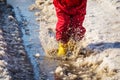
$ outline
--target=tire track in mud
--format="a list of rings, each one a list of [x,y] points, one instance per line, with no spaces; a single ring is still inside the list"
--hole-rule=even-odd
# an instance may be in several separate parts
[[[41,55],[45,54],[44,53],[41,46],[38,36],[39,36],[39,24],[36,23],[34,19],[35,19],[33,12],[30,12],[28,9],[29,6],[31,6],[29,5],[33,3],[33,0],[29,1],[30,0],[23,0],[21,1],[16,1],[12,3],[8,1],[14,8],[15,14],[16,12],[16,17],[19,23],[20,28],[21,26],[21,32],[22,30],[23,37],[22,37],[25,48],[27,52],[28,58],[29,58],[31,63],[33,67],[34,79],[37,80],[41,80],[41,77],[43,80],[42,75],[42,73],[40,69],[39,68],[38,61],[37,63],[37,58],[35,58],[35,54]]]
[[[3,70],[0,70],[1,71],[0,73],[0,77],[1,75],[0,79],[5,80],[34,80],[33,77],[33,70],[28,58],[23,44],[22,35],[21,29],[19,25],[19,22],[16,20],[14,10],[13,12],[13,7],[11,5],[5,4],[7,5],[3,4],[0,4],[0,11],[2,14],[0,16],[1,17],[0,22],[0,29],[2,33],[1,33],[3,38],[1,38],[1,47],[0,52],[1,50],[0,54],[1,60],[0,59],[1,63],[1,66],[4,66],[0,68],[3,68]],[[8,75],[10,76],[5,76]]]

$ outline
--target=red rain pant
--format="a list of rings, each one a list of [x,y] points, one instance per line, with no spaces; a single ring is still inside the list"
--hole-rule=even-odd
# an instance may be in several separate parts
[[[79,13],[71,15],[72,14],[67,14],[60,8],[55,6],[57,16],[58,20],[58,21],[56,25],[56,39],[57,41],[62,40],[64,42],[68,42],[70,38],[72,38],[77,41],[81,40],[83,38],[86,31],[86,29],[82,26],[85,16],[85,15],[86,14],[82,14],[82,16],[80,10]],[[86,13],[85,9],[84,8],[85,13]]]

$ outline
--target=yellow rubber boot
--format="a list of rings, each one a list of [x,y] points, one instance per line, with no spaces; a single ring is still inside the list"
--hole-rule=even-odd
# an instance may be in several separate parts
[[[65,56],[67,52],[67,44],[66,44],[59,42],[59,46],[57,56],[60,57]]]

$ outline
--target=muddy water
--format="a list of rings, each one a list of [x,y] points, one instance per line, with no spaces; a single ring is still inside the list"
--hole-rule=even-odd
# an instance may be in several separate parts
[[[33,66],[34,72],[34,76],[35,80],[41,80],[41,79],[43,80],[45,78],[50,80],[54,80],[53,71],[56,68],[57,64],[54,64],[57,62],[54,60],[50,60],[43,57],[38,58],[40,59],[34,57],[34,56],[36,53],[42,55],[40,56],[44,56],[44,52],[41,46],[39,37],[37,36],[39,36],[39,32],[38,32],[40,27],[39,26],[39,25],[35,20],[34,12],[30,12],[28,9],[30,5],[34,3],[34,0],[8,0],[8,4],[11,4],[13,7],[15,11],[16,17],[19,22],[19,25],[22,29],[23,35],[24,45],[29,57],[31,62]]]

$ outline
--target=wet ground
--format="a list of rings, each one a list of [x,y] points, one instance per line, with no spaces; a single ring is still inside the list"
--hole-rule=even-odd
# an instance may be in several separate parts
[[[119,44],[120,38],[118,37],[120,33],[119,31],[120,29],[119,27],[120,23],[119,24],[120,19],[119,13],[117,9],[118,5],[120,2],[118,1],[109,1],[111,0],[106,1],[102,0],[98,1],[94,0],[90,0],[88,1],[87,10],[87,14],[85,18],[84,25],[87,31],[86,34],[85,39],[81,42],[83,43],[77,43],[78,45],[78,47],[84,46],[88,51],[89,53],[89,49],[96,53],[97,54],[88,54],[88,56],[85,55],[84,57],[80,56],[74,61],[69,63],[64,63],[63,64],[58,66],[56,70],[58,70],[56,72],[58,73],[59,77],[65,80],[74,80],[78,79],[85,80],[112,80],[117,79],[119,80],[119,71],[120,67],[118,67],[120,62],[119,61],[119,56],[118,56],[120,51],[119,47],[120,43]],[[31,4],[33,5],[29,8],[33,11],[38,10],[40,10],[35,13],[35,16],[37,16],[36,20],[40,23],[40,35],[39,35],[41,43],[45,51],[47,52],[47,50],[52,48],[56,48],[57,44],[56,39],[55,41],[55,36],[50,34],[49,31],[49,29],[55,30],[56,19],[54,6],[52,5],[52,1],[50,0],[46,0],[38,1],[40,0],[35,0],[35,4]],[[119,43],[115,46],[117,47],[113,46],[117,43]],[[118,57],[118,58],[115,59],[115,56]],[[71,78],[75,77],[74,78],[74,79]],[[48,45],[50,46],[45,46]],[[70,65],[71,67],[68,66]],[[116,65],[118,66],[113,66]],[[116,9],[115,7],[116,5]],[[114,20],[113,18],[114,16]],[[72,67],[73,65],[73,69]]]
[[[10,5],[2,3],[0,3],[0,37],[1,35],[0,40],[0,80],[34,80],[33,74],[34,76],[32,66],[26,53],[25,46],[24,48],[22,37],[23,35],[18,21],[15,17],[15,14],[13,10],[13,7]]]
[[[39,32],[40,27],[38,26],[40,26],[39,23],[37,23],[35,19],[37,18],[34,15],[35,12],[33,12],[29,11],[29,6],[34,3],[34,0],[29,1],[31,0],[14,1],[14,0],[12,1],[8,1],[8,3],[12,5],[14,9],[16,17],[20,24],[21,30],[22,28],[23,36],[23,40],[25,48],[28,54],[27,54],[30,60],[30,61],[32,64],[34,72],[34,76],[35,80],[40,80],[45,79],[54,80],[54,74],[51,72],[55,72],[54,71],[56,67],[59,63],[59,62],[58,60],[56,64],[56,60],[52,60],[48,58],[49,59],[45,58],[44,57],[45,54],[40,43]],[[40,58],[38,57],[37,59],[35,56],[36,54],[40,54]]]
[[[14,80],[108,80],[103,77],[109,77],[111,78],[107,78],[112,80],[112,76],[119,72],[119,63],[119,50],[120,46],[119,40],[120,40],[117,34],[118,34],[119,29],[115,29],[115,27],[118,28],[118,26],[113,27],[111,28],[115,30],[114,35],[109,36],[108,34],[111,30],[102,26],[104,26],[103,24],[104,23],[103,16],[105,20],[108,20],[107,27],[110,27],[108,26],[113,24],[108,21],[111,21],[111,17],[108,16],[114,15],[115,17],[118,16],[111,13],[105,17],[106,15],[102,15],[104,14],[99,7],[99,4],[97,7],[96,1],[89,1],[89,5],[88,15],[86,16],[87,20],[85,25],[86,25],[88,29],[87,34],[86,43],[90,43],[87,47],[93,50],[99,52],[96,54],[89,54],[90,53],[95,53],[88,50],[87,49],[88,53],[88,55],[78,55],[78,58],[73,61],[71,60],[66,61],[64,60],[60,61],[62,60],[52,59],[47,57],[43,57],[45,56],[44,48],[48,49],[49,47],[53,48],[54,43],[56,47],[56,43],[54,39],[54,34],[51,35],[51,31],[49,34],[49,29],[55,30],[54,29],[53,27],[51,29],[51,23],[54,27],[56,19],[54,13],[52,4],[49,0],[45,2],[44,0],[40,2],[39,0],[33,1],[35,0],[10,0],[7,2],[13,6],[9,6],[12,8],[12,13],[8,14],[6,14],[10,12],[7,12],[3,15],[8,15],[8,17],[4,16],[1,16],[3,19],[1,24],[5,23],[4,22],[3,20],[6,19],[6,21],[10,21],[7,19],[11,19],[9,24],[5,22],[6,24],[6,25],[10,25],[10,26],[2,28],[1,30],[3,30],[5,38],[7,44],[9,45],[7,49],[8,53],[7,54],[9,58],[10,59],[14,59],[9,62],[9,60],[7,61],[11,64],[15,64],[12,66],[10,66],[10,70],[8,67],[8,70],[13,77]],[[107,41],[105,40],[112,41],[114,42],[104,42],[99,43],[100,40]],[[119,23],[117,23],[118,19],[116,17],[115,19],[115,23],[119,25]],[[101,21],[96,22],[95,23],[96,19],[98,19]],[[108,31],[108,33],[107,33],[103,35],[104,31],[105,32]],[[116,63],[115,66],[117,67],[113,68],[114,64],[114,63]],[[0,14],[2,14],[2,10],[0,10]],[[21,46],[25,48],[21,50]],[[28,10],[33,8],[33,11]],[[43,12],[47,13],[48,12],[47,16]],[[15,43],[20,41],[20,44]],[[107,64],[112,63],[112,66]],[[35,8],[34,3],[37,4]],[[42,15],[39,11],[39,10],[41,10]],[[110,52],[114,53],[115,54],[110,54]],[[38,4],[42,2],[42,5]],[[110,12],[108,11],[106,10],[106,13]],[[91,42],[95,42],[95,43],[91,44]],[[96,44],[95,40],[98,41]],[[14,21],[14,16],[16,21]],[[90,5],[94,5],[95,6],[90,6]],[[48,9],[49,7],[49,11],[47,11]],[[98,28],[100,29],[96,29],[96,27]],[[94,37],[92,36],[90,35],[94,35]],[[111,36],[114,37],[112,39]],[[119,80],[119,78],[115,79]],[[23,65],[24,67],[20,66]],[[100,30],[100,32],[97,31]],[[31,7],[29,6],[32,5]],[[37,20],[38,22],[35,21]],[[48,34],[43,34],[46,33]],[[108,50],[111,49],[113,50]],[[27,58],[25,57],[28,56]],[[20,62],[19,64],[17,63]],[[6,70],[7,72],[7,67]]]

